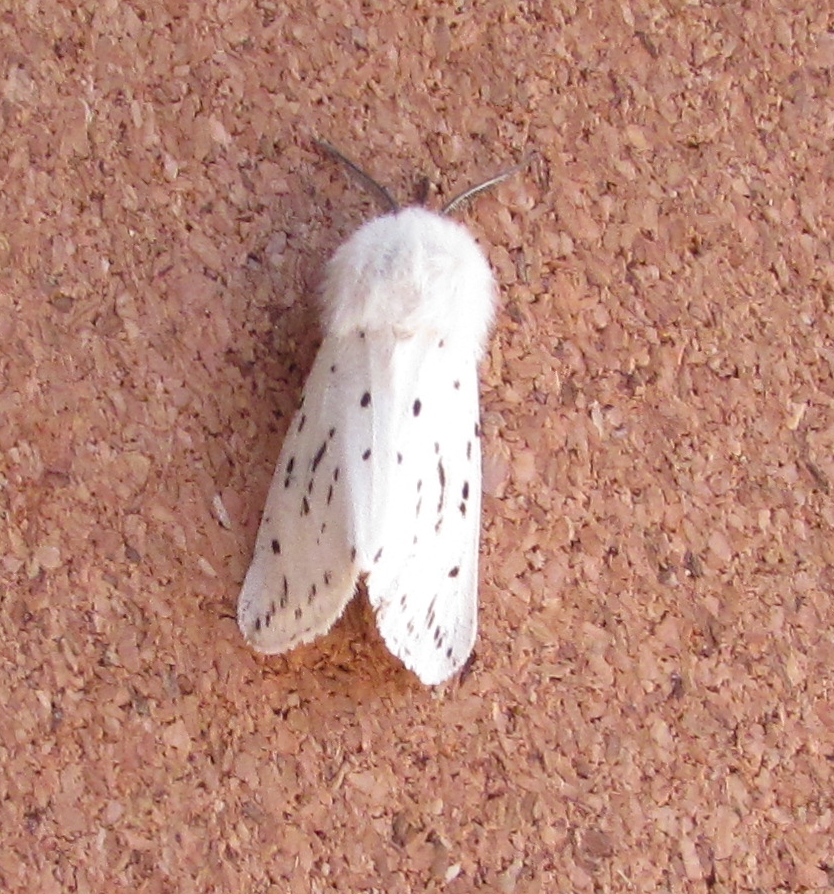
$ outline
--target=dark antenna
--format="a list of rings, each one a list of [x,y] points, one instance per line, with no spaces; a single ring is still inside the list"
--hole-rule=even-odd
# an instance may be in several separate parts
[[[462,205],[481,193],[506,180],[524,168],[528,162],[526,160],[505,171],[479,184],[468,188],[451,199],[441,210],[441,214],[446,215],[456,210]]]
[[[399,211],[400,207],[389,191],[375,180],[355,163],[332,145],[324,140],[314,139],[315,145],[345,165],[362,183],[365,187],[379,199],[381,203],[388,211],[395,212]],[[451,199],[441,210],[441,214],[446,215],[454,211],[481,193],[504,181],[526,167],[530,159],[528,158],[522,162],[495,176],[479,184],[468,188]],[[424,187],[424,194],[429,191]]]
[[[358,178],[367,189],[379,199],[381,203],[388,211],[395,212],[399,211],[400,207],[388,190],[376,181],[351,160],[329,143],[315,138],[314,143],[321,149],[341,162]]]

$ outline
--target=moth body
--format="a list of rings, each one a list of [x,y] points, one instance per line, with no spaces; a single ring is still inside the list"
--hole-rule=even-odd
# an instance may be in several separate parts
[[[481,460],[477,368],[491,326],[495,300],[494,280],[482,251],[463,225],[421,208],[406,208],[368,222],[337,250],[327,267],[322,297],[323,341],[306,383],[300,408],[290,424],[269,492],[253,558],[239,598],[238,619],[246,639],[261,653],[283,653],[326,632],[341,614],[363,574],[381,634],[390,650],[426,684],[441,683],[458,670],[470,654],[476,634],[481,483]]]

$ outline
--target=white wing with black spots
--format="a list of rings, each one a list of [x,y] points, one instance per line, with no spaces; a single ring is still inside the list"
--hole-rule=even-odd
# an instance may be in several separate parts
[[[404,409],[391,441],[387,485],[375,508],[376,517],[384,519],[373,542],[378,559],[368,570],[367,582],[370,601],[376,612],[378,625],[388,648],[427,684],[441,683],[461,667],[471,652],[477,628],[478,555],[480,521],[481,461],[477,374],[474,362],[463,360],[438,335],[420,336],[396,361],[397,379],[407,385],[397,399]]]
[[[304,389],[303,401],[289,428],[270,488],[252,560],[239,598],[238,621],[247,640],[260,652],[281,653],[328,631],[354,593],[358,572],[353,520],[347,489],[342,443],[347,409],[341,399],[339,349],[335,343],[324,341]]]

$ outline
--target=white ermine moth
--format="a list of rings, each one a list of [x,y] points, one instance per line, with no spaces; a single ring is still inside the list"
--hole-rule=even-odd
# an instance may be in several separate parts
[[[414,206],[400,209],[388,193],[328,144],[319,144],[350,167],[383,198],[392,211],[364,225],[337,250],[327,267],[321,303],[324,337],[280,453],[249,568],[239,598],[238,621],[245,638],[258,652],[283,653],[328,631],[341,614],[363,574],[381,635],[389,649],[426,684],[440,684],[457,671],[470,655],[476,635],[481,484],[481,458],[477,364],[482,356],[494,313],[495,283],[483,252],[464,227],[442,216],[475,194],[509,176],[516,168],[459,195],[438,214]]]

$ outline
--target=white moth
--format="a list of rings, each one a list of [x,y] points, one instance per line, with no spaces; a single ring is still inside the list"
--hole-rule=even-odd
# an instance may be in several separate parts
[[[269,492],[252,560],[239,597],[238,621],[245,638],[258,652],[283,653],[328,631],[341,614],[362,575],[386,646],[426,684],[440,684],[457,671],[470,655],[476,635],[481,481],[481,460],[477,364],[483,352],[494,312],[495,285],[484,255],[464,226],[419,207],[398,208],[390,195],[327,144],[321,144],[369,182],[394,210],[366,224],[338,249],[327,268],[322,301],[324,339],[304,388],[302,401],[288,431]],[[444,212],[510,174],[512,170],[450,201]]]

